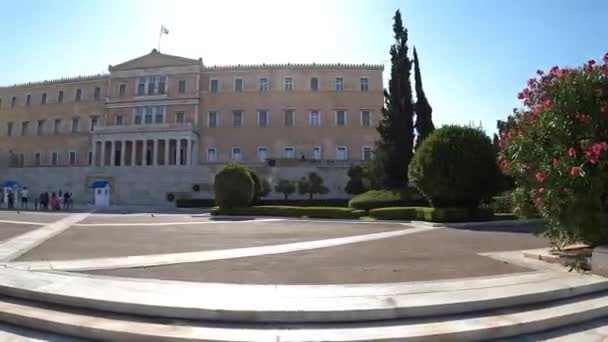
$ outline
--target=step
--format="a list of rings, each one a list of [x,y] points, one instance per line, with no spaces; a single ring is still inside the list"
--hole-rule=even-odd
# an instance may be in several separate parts
[[[277,341],[283,342],[310,341],[442,341],[469,341],[494,339],[534,333],[589,321],[608,315],[608,293],[600,293],[542,304],[524,306],[517,309],[504,309],[485,312],[481,315],[454,315],[431,319],[392,320],[380,322],[306,324],[253,324],[196,322],[179,320],[173,321],[82,310],[67,309],[56,305],[42,305],[22,300],[0,297],[0,320],[7,323],[85,339],[116,341],[212,341],[216,342],[225,341],[260,342]]]
[[[608,279],[592,275],[575,275],[559,272],[532,272],[499,276],[423,282],[343,285],[264,285],[201,283],[108,277],[62,272],[56,273],[0,268],[0,295],[95,310],[146,316],[214,321],[259,323],[264,322],[296,323],[315,322],[353,322],[396,319],[466,313],[482,310],[505,308],[519,305],[552,301],[608,290]]]

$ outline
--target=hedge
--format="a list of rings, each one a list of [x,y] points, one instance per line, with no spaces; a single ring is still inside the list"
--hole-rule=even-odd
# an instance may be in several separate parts
[[[349,200],[347,199],[315,199],[311,200],[307,199],[290,199],[286,200],[280,199],[260,199],[255,202],[256,205],[263,206],[273,205],[286,206],[311,207],[347,207]]]
[[[327,218],[338,219],[358,219],[366,213],[360,210],[355,210],[351,208],[329,207],[308,207],[286,206],[253,206],[251,207],[227,208],[214,208],[211,212],[212,215],[250,216],[268,216],[291,217]]]
[[[180,199],[176,200],[176,207],[183,208],[205,208],[214,207],[216,204],[214,199]]]
[[[458,222],[481,221],[490,220],[494,217],[492,210],[487,208],[480,208],[473,210],[466,208],[444,208],[422,207],[390,207],[386,208],[380,208],[369,210],[369,216],[377,219],[396,220],[417,220],[435,222]]]
[[[356,196],[349,201],[348,205],[353,208],[363,210],[368,210],[378,208],[401,206],[426,206],[428,203],[417,189],[409,186],[407,189],[401,190],[372,190]]]

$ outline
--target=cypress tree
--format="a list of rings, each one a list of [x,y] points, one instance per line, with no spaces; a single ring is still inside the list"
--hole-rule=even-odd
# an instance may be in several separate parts
[[[400,188],[408,185],[408,166],[413,156],[414,126],[413,120],[414,114],[414,108],[410,81],[411,67],[412,62],[408,57],[408,30],[404,28],[399,9],[394,16],[393,28],[395,41],[390,49],[391,61],[391,78],[389,82],[389,89],[384,91],[385,101],[385,106],[382,111],[382,119],[379,125],[378,130],[381,138],[377,146],[380,152],[384,157],[377,160],[382,163],[385,174],[382,178],[384,188]]]
[[[415,127],[417,132],[416,147],[420,146],[422,142],[434,129],[434,125],[432,121],[432,109],[426,97],[422,86],[422,82],[420,70],[420,63],[415,46],[413,50],[414,60],[414,70],[415,86],[417,101],[415,106],[416,116],[416,120]]]

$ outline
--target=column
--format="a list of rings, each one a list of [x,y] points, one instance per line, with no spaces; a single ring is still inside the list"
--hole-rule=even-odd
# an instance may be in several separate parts
[[[126,160],[126,142],[127,141],[123,140],[121,142],[121,166],[126,166],[125,162]]]
[[[115,158],[114,158],[116,146],[114,139],[113,141],[112,139],[111,143],[110,158],[109,165],[111,166],[115,166]]]
[[[163,140],[165,141],[164,148],[165,146],[164,157],[164,165],[167,166],[169,165],[169,150],[170,140],[168,139]]]
[[[176,166],[179,165],[179,152],[181,140],[179,139],[175,139],[176,144],[175,145],[175,151],[174,155],[175,159],[175,164]]]
[[[96,166],[96,157],[97,141],[95,140],[93,140],[92,158],[92,160],[91,166]]]
[[[100,166],[103,167],[105,166],[105,149],[106,141],[101,140],[101,151]]]
[[[132,140],[131,143],[131,166],[135,166],[136,164],[136,140]]]
[[[186,154],[185,152],[186,158],[185,163],[186,165],[190,165],[191,163],[191,148],[192,144],[191,143],[191,139],[187,139],[186,150]]]
[[[155,166],[158,164],[158,157],[157,159],[158,151],[158,141],[157,139],[153,139],[152,160],[152,165]]]

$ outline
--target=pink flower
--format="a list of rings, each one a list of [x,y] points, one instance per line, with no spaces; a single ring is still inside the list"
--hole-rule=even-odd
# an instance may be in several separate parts
[[[604,55],[603,60],[604,62],[608,64],[608,52]]]
[[[596,64],[596,61],[592,59],[588,61],[588,64],[592,66]]]
[[[581,168],[579,167],[572,167],[570,170],[570,175],[573,176],[579,176],[581,172]]]
[[[547,99],[543,101],[543,106],[547,109],[549,109],[553,104],[552,100],[551,99]]]
[[[572,148],[569,148],[567,152],[568,156],[572,157],[572,158],[576,157],[576,151],[574,147],[570,147]]]
[[[504,170],[509,167],[509,162],[506,160],[501,160],[499,163],[499,167],[503,170]]]
[[[535,175],[535,177],[538,181],[542,183],[543,182],[544,182],[546,178],[546,174],[542,172],[537,172]]]
[[[536,72],[536,75],[537,73],[540,77],[541,76],[545,73],[541,70],[539,68]],[[608,53],[607,54],[608,56]]]
[[[603,104],[601,107],[601,112],[604,113],[608,113],[608,104]]]
[[[538,197],[537,196],[534,200],[534,202],[537,206],[538,205],[542,204],[542,198]]]
[[[518,99],[520,99],[520,100],[525,98],[525,96],[523,92],[519,92],[518,95]]]
[[[577,120],[583,124],[587,125],[591,123],[592,121],[591,117],[588,115],[584,113],[580,113],[576,115]]]
[[[545,189],[546,188],[542,187],[538,189],[538,193],[541,194],[545,193]]]

